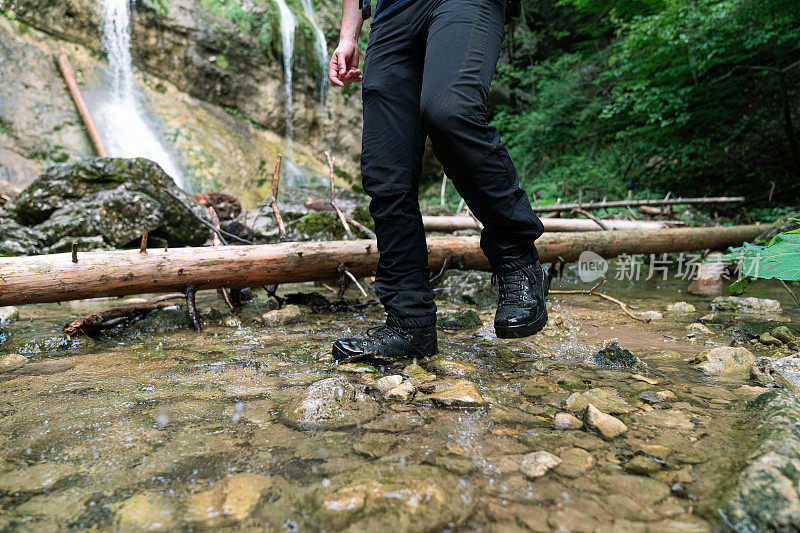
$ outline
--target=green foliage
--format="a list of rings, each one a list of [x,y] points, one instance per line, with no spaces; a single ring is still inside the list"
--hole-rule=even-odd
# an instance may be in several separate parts
[[[248,3],[248,7],[240,0],[200,0],[201,6],[213,15],[231,22],[244,34],[250,35],[257,39],[266,54],[273,49],[273,37],[278,30],[279,24],[275,7],[273,2],[258,1],[253,3]]]
[[[168,15],[169,11],[169,5],[168,0],[139,0],[140,3],[146,8],[152,11],[160,16],[164,16]]]
[[[758,245],[746,243],[741,247],[732,250],[719,261],[742,261],[742,271],[743,277],[759,279],[777,279],[787,281],[800,281],[800,229],[788,232],[779,233],[765,245]],[[743,283],[731,290],[739,290]]]
[[[585,200],[619,196],[631,189],[639,196],[670,191],[687,195],[742,193],[757,202],[766,200],[773,188],[777,203],[796,203],[800,170],[800,134],[797,128],[800,90],[800,13],[794,0],[599,0],[532,0],[523,3],[523,18],[508,29],[505,47],[510,60],[499,67],[497,79],[509,95],[496,107],[493,122],[501,132],[528,191],[546,199],[575,194],[583,186]]]

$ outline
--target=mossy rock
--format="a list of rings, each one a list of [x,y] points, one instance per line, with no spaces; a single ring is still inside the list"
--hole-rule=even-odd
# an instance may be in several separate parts
[[[475,329],[482,325],[482,321],[477,312],[473,309],[467,309],[467,310],[450,313],[443,315],[437,322],[438,329],[453,330]]]
[[[209,236],[207,228],[188,212],[186,208],[166,194],[163,189],[173,191],[195,210],[198,216],[207,217],[205,210],[191,198],[178,188],[174,181],[155,163],[146,159],[93,158],[73,163],[58,164],[50,168],[21,193],[9,206],[8,210],[17,222],[26,226],[35,226],[43,233],[46,244],[52,244],[63,237],[89,237],[100,235],[109,246],[121,247],[135,242],[145,225],[155,238],[164,238],[170,246],[201,245]]]

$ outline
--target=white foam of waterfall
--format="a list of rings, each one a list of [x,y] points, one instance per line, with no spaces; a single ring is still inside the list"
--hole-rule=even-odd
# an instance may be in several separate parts
[[[316,20],[314,8],[311,0],[301,0],[305,15],[311,24],[315,34],[315,42],[318,56],[321,66],[321,71],[319,74],[320,108],[321,117],[324,116],[326,104],[326,96],[328,84],[328,71],[329,55],[326,40],[323,32]]]
[[[286,138],[291,142],[293,139],[293,115],[294,111],[292,89],[292,73],[294,44],[294,40],[297,23],[296,18],[284,0],[276,0],[279,8],[280,16],[280,24],[282,40],[283,61],[284,71],[284,92],[286,111]]]
[[[130,46],[130,11],[129,0],[101,0],[102,20],[102,42],[108,56],[109,66],[112,76],[112,86],[110,92],[103,91],[102,100],[97,106],[96,119],[97,124],[110,155],[117,157],[144,157],[158,163],[175,181],[179,187],[186,188],[185,178],[182,171],[148,122],[139,99],[133,74]]]

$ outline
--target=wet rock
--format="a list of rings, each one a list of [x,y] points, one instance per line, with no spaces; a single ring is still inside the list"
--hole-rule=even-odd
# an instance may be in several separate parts
[[[273,326],[293,324],[302,320],[304,313],[300,307],[296,305],[290,304],[281,309],[269,311],[261,316],[261,322],[266,326]]]
[[[539,451],[527,454],[522,458],[522,462],[519,466],[519,471],[524,475],[530,479],[534,479],[544,476],[548,470],[556,467],[562,463],[562,459],[546,451]]]
[[[356,374],[369,374],[373,373],[377,371],[377,367],[364,363],[359,362],[357,363],[347,363],[341,364],[336,367],[338,371]]]
[[[436,358],[427,364],[433,371],[446,376],[467,376],[477,374],[478,372],[477,368],[469,364],[440,358]]]
[[[767,346],[772,346],[779,347],[784,343],[770,333],[766,332],[759,336],[759,341],[763,344]]]
[[[13,371],[21,367],[27,363],[28,359],[20,354],[10,354],[0,357],[0,373]]]
[[[780,314],[781,310],[781,306],[779,300],[767,299],[762,299],[750,297],[721,296],[713,299],[711,306],[713,310],[751,314]]]
[[[210,490],[192,495],[188,500],[187,505],[186,520],[197,525],[203,525],[209,527],[215,527],[226,521],[242,521],[251,515],[263,495],[272,485],[271,478],[251,473],[240,473],[220,481]]]
[[[670,495],[670,488],[666,485],[652,478],[634,475],[620,474],[614,474],[600,477],[599,485],[606,490],[611,493],[631,495],[636,498],[640,506],[645,506],[654,504],[664,499]]]
[[[447,270],[439,279],[435,286],[437,299],[454,304],[473,304],[479,309],[490,309],[496,306],[498,298],[498,291],[497,286],[491,284],[491,274],[485,272],[473,271]]]
[[[19,319],[19,312],[17,308],[12,306],[7,306],[3,307],[0,307],[0,325],[9,324]]]
[[[473,309],[467,309],[465,310],[446,314],[437,320],[437,327],[446,330],[457,330],[474,329],[479,327],[482,325],[482,321],[477,312]]]
[[[405,413],[399,413],[387,414],[367,423],[363,427],[368,430],[375,431],[401,433],[409,431],[422,426],[426,423],[420,416],[415,413]]]
[[[373,385],[375,389],[376,389],[382,393],[385,393],[401,384],[404,378],[400,375],[391,375],[389,376],[385,376],[375,381]]]
[[[780,341],[785,344],[789,344],[797,340],[798,336],[788,326],[783,325],[775,328],[771,331],[772,336]]]
[[[745,348],[739,347],[717,347],[705,351],[688,361],[698,368],[710,374],[719,374],[742,373],[749,372],[751,366],[755,360],[755,356],[750,351]]]
[[[677,399],[676,395],[670,391],[666,390],[661,391],[644,391],[637,396],[637,398],[647,403],[652,404],[661,404],[669,401],[673,401]]]
[[[593,404],[599,410],[613,414],[623,414],[633,411],[634,407],[630,405],[623,399],[619,397],[615,391],[607,389],[598,388],[594,388],[581,393],[574,393],[566,399],[566,408],[574,413],[586,409],[589,404]]]
[[[375,418],[380,411],[380,406],[367,395],[360,391],[353,385],[343,378],[327,378],[313,384],[284,410],[283,417],[287,424],[302,429],[337,429],[364,423]]]
[[[654,458],[642,455],[636,455],[625,463],[625,469],[631,473],[647,475],[662,471],[662,465],[654,459]]]
[[[379,458],[388,455],[390,451],[394,448],[398,441],[398,437],[392,435],[380,433],[368,433],[353,444],[353,448],[356,452],[371,458]]]
[[[586,473],[590,469],[594,466],[595,460],[592,454],[581,448],[572,448],[561,452],[560,456],[562,463],[555,468],[555,472],[561,476],[575,479]]]
[[[577,430],[583,428],[583,423],[571,413],[562,412],[556,414],[553,420],[553,426],[555,429],[570,430]]]
[[[688,331],[696,333],[703,333],[708,334],[712,333],[708,327],[701,323],[695,322],[696,323],[689,324],[686,328]]]
[[[606,440],[611,440],[620,435],[627,432],[628,428],[623,422],[616,418],[599,410],[594,405],[588,404],[584,417],[584,422],[588,428],[595,430]]]
[[[662,313],[658,311],[650,310],[652,311],[646,311],[638,314],[641,318],[648,319],[652,321],[659,320],[661,320],[663,317]]]
[[[481,407],[486,405],[486,401],[481,395],[476,385],[468,380],[458,379],[456,380],[447,380],[435,383],[433,392],[423,397],[422,399],[432,401],[433,403],[447,407]]]
[[[635,380],[650,384],[651,385],[656,385],[659,383],[658,380],[639,374],[634,374],[630,376],[630,377]]]
[[[800,392],[800,352],[789,356],[778,358],[763,357],[758,359],[753,366],[751,370],[751,377],[762,384],[769,387],[781,387]]]
[[[195,213],[204,218],[207,212],[194,200],[178,189],[173,180],[155,163],[146,159],[92,158],[74,163],[66,163],[52,166],[13,200],[8,209],[19,223],[35,227],[43,234],[46,246],[63,237],[94,237],[99,234],[107,245],[118,247],[131,243],[140,237],[142,225],[147,225],[152,238],[165,238],[171,246],[200,245],[208,238],[208,230],[181,205],[166,195],[161,188],[173,190],[190,205],[196,205]]]
[[[151,493],[136,494],[125,501],[115,513],[114,522],[120,528],[142,531],[174,531],[178,526],[178,521],[175,510],[165,498],[157,494]]]
[[[647,412],[639,413],[637,417],[638,422],[644,425],[660,429],[673,429],[686,432],[694,430],[694,425],[688,415],[679,409],[669,409],[667,410],[654,410]]]
[[[473,500],[469,488],[459,486],[459,477],[434,466],[422,465],[409,465],[404,468],[387,469],[385,464],[376,464],[362,467],[331,479],[331,489],[317,493],[313,505],[320,510],[311,517],[313,528],[334,531],[348,530],[357,531],[438,531],[446,528],[470,510]]]
[[[406,377],[412,377],[425,374],[428,372],[424,368],[414,362],[413,364],[408,365],[402,370],[402,375]]]
[[[35,496],[18,506],[15,510],[18,514],[28,516],[35,516],[39,515],[58,522],[62,528],[66,528],[67,524],[74,522],[86,511],[85,503],[89,497],[89,492],[85,489],[71,488],[63,491]]]
[[[756,411],[750,415],[759,419],[755,433],[762,439],[750,463],[742,472],[729,495],[728,503],[722,510],[728,522],[738,531],[800,531],[800,492],[798,488],[798,465],[800,461],[800,440],[797,433],[797,427],[800,422],[800,399],[795,393],[786,391],[771,391],[762,395],[765,400],[754,403]]]
[[[597,366],[605,368],[626,368],[631,369],[642,365],[641,361],[630,351],[619,346],[617,339],[609,342],[599,351],[592,356],[594,362]]]
[[[709,313],[698,319],[699,322],[705,324],[724,324],[725,322],[719,313]]]
[[[50,489],[57,485],[60,481],[76,474],[77,470],[69,464],[51,463],[41,463],[5,472],[0,475],[0,490],[11,494],[22,493],[39,493]]]
[[[416,387],[412,383],[408,382],[404,382],[399,385],[386,392],[385,397],[388,400],[392,400],[405,401],[413,397],[416,391]]]
[[[689,303],[680,301],[682,302],[677,302],[667,305],[667,311],[679,313],[692,313],[696,311],[695,306]]]

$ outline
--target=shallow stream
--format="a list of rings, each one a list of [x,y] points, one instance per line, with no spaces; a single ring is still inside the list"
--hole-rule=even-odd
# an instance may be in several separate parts
[[[20,307],[21,319],[4,328],[0,353],[24,355],[24,363],[0,370],[0,529],[29,530],[266,530],[633,531],[724,531],[718,510],[727,489],[744,465],[751,448],[747,404],[765,390],[743,374],[724,378],[707,376],[687,361],[710,346],[728,346],[734,341],[722,325],[707,324],[711,333],[691,332],[686,327],[709,312],[710,299],[685,294],[682,283],[627,285],[613,282],[604,290],[641,310],[661,310],[664,318],[644,325],[622,314],[614,304],[585,296],[553,296],[550,325],[532,340],[497,340],[490,329],[492,311],[481,311],[482,328],[440,333],[440,359],[405,367],[371,368],[360,365],[336,366],[328,356],[332,340],[382,322],[380,309],[319,314],[302,307],[303,317],[294,323],[269,327],[254,321],[266,297],[261,290],[236,318],[213,291],[199,295],[206,330],[196,335],[180,310],[157,311],[138,323],[104,333],[100,341],[81,336],[66,341],[60,327],[77,317],[120,304],[118,299]],[[326,430],[291,423],[291,405],[312,383],[339,376],[353,384],[367,412],[345,413]],[[572,411],[579,418],[586,401],[626,423],[629,431],[609,441],[586,429],[556,429],[554,415]],[[487,405],[473,408],[449,407],[421,392],[438,382],[472,382]],[[635,369],[601,368],[587,361],[603,342],[614,338],[644,363]],[[384,376],[398,374],[421,389],[412,399],[390,401],[369,385]],[[540,477],[523,473],[523,458],[535,451],[548,451],[563,461]],[[792,302],[777,288],[764,283],[750,295],[781,299],[786,320],[800,321]],[[664,309],[675,300],[695,304],[696,312],[674,313]],[[638,398],[644,391],[668,391],[660,402]],[[323,289],[309,284],[283,287],[280,293]],[[775,349],[744,343],[757,356],[774,354]],[[457,307],[441,304],[442,313]]]

